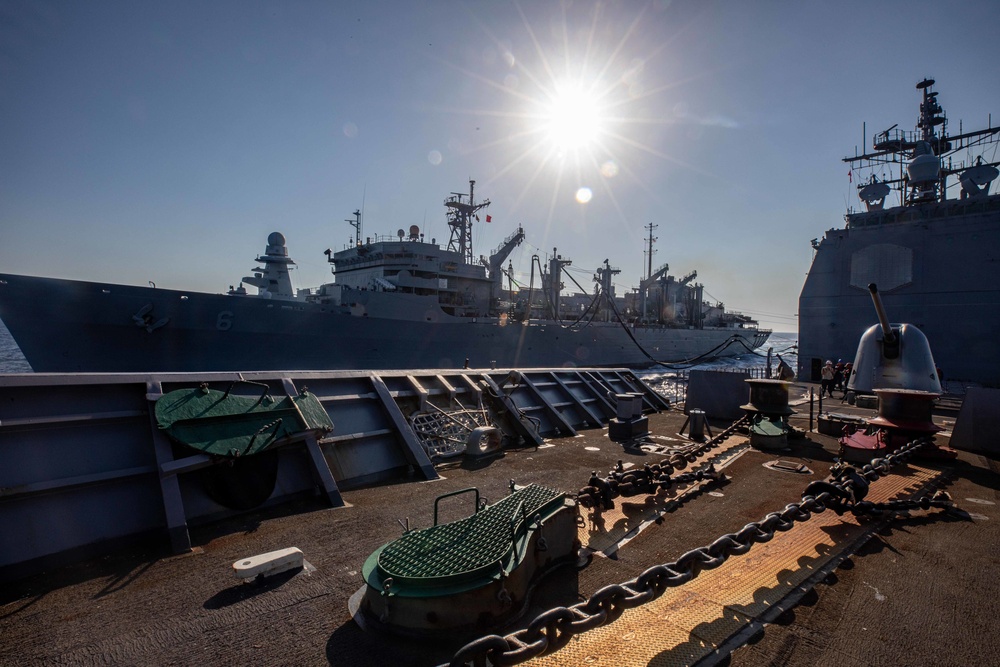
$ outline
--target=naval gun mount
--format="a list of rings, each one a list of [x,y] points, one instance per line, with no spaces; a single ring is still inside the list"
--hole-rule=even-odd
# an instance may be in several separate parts
[[[928,340],[918,328],[911,324],[890,324],[875,283],[868,285],[879,322],[865,331],[860,340],[847,388],[849,392],[872,394],[875,389],[902,389],[941,393],[942,388]]]

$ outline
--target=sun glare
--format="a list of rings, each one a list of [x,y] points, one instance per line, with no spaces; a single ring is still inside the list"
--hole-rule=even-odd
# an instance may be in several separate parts
[[[526,7],[517,6],[523,21],[523,37],[516,32],[514,41],[493,33],[484,20],[483,27],[492,44],[484,44],[481,69],[473,51],[468,54],[470,66],[453,65],[492,93],[486,100],[484,108],[467,110],[490,131],[477,136],[473,148],[498,160],[494,180],[516,172],[524,175],[525,185],[516,207],[537,193],[537,188],[550,183],[553,211],[558,198],[571,195],[577,203],[589,206],[596,202],[623,210],[615,195],[618,184],[634,179],[641,187],[648,187],[638,173],[649,156],[677,163],[662,147],[660,128],[674,124],[676,117],[666,111],[665,91],[672,86],[662,82],[672,71],[665,57],[667,46],[653,30],[651,45],[645,40],[647,17],[662,18],[654,3],[646,4],[634,15],[619,3],[595,3],[591,12],[576,12],[580,7],[572,3],[551,3],[563,12],[546,10],[550,3],[526,3]]]
[[[580,85],[567,85],[556,88],[543,114],[544,132],[547,138],[557,149],[571,151],[587,149],[596,142],[602,131],[602,119],[599,101],[596,96],[590,94]]]

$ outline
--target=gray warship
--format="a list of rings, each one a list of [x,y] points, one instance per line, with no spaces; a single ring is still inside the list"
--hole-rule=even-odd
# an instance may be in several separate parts
[[[144,287],[0,274],[0,316],[35,372],[148,372],[393,369],[485,367],[645,367],[660,363],[687,363],[750,352],[764,344],[770,334],[751,318],[703,300],[704,289],[694,272],[680,279],[667,275],[668,265],[650,271],[637,292],[618,297],[611,279],[620,271],[606,261],[594,276],[594,293],[561,294],[568,261],[554,249],[546,267],[537,256],[532,258],[532,281],[526,288],[517,288],[505,260],[526,236],[519,226],[489,256],[473,257],[473,224],[491,202],[475,200],[475,181],[470,180],[468,193],[452,193],[445,201],[450,237],[447,248],[426,240],[416,225],[388,236],[363,237],[361,212],[355,211],[353,242],[339,251],[325,250],[335,279],[317,288],[295,289],[289,273],[294,265],[281,232],[272,233],[253,273],[226,293],[208,294]]]
[[[1000,244],[1000,193],[990,191],[998,172],[995,159],[1000,130],[989,122],[987,128],[948,134],[949,121],[932,88],[935,81],[926,78],[916,85],[922,96],[916,130],[904,132],[895,125],[873,136],[871,151],[845,158],[865,211],[848,210],[845,227],[829,229],[821,240],[812,240],[815,254],[799,299],[799,378],[816,381],[826,359],[853,361],[860,335],[873,324],[868,284],[876,284],[892,322],[910,322],[926,335],[935,361],[944,378],[994,385],[1000,382],[1000,352],[989,333],[1000,324],[1000,272],[997,267]]]

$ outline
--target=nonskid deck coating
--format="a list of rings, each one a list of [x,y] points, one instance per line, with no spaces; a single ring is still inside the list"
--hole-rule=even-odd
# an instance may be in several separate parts
[[[582,437],[554,440],[552,448],[509,451],[504,458],[480,463],[453,462],[438,468],[444,479],[346,491],[349,509],[328,510],[319,501],[305,501],[194,530],[197,552],[173,558],[161,550],[137,549],[28,580],[0,592],[0,664],[139,664],[436,665],[451,659],[455,646],[431,645],[363,633],[350,619],[345,602],[360,587],[360,567],[371,551],[401,534],[397,520],[409,518],[411,527],[431,525],[435,496],[475,485],[493,502],[506,493],[509,480],[547,485],[572,494],[586,484],[592,469],[605,474],[619,459],[640,465],[660,458],[630,455],[608,440],[606,428],[580,432]],[[732,665],[982,664],[1000,651],[992,623],[1000,611],[1000,583],[985,574],[1000,565],[992,545],[1000,543],[1000,477],[995,460],[963,453],[959,461],[930,467],[954,469],[947,489],[967,515],[963,518],[932,511],[893,521],[816,588],[818,592],[768,626],[763,637],[731,654]],[[535,592],[535,606],[518,622],[522,626],[544,608],[572,604],[607,584],[625,581],[652,564],[665,562],[796,500],[810,478],[766,471],[760,464],[774,457],[750,451],[732,466],[732,481],[721,489],[723,497],[702,494],[676,507],[613,558],[597,558],[582,572],[557,571]],[[230,564],[241,557],[296,545],[317,568],[312,574],[277,579],[260,588],[235,583]],[[821,478],[836,448],[834,439],[812,433],[780,458],[805,462]],[[650,418],[652,433],[674,437],[685,417],[671,411]],[[711,604],[695,588],[681,587],[688,594],[678,605]],[[698,628],[706,643],[722,641],[708,624]],[[792,423],[805,429],[806,407]],[[502,635],[520,627],[516,625],[499,630]],[[878,603],[875,588],[886,598]]]
[[[733,556],[718,568],[704,572],[684,586],[669,589],[653,602],[627,611],[611,624],[577,636],[561,650],[526,663],[539,666],[576,665],[631,667],[686,665],[695,663],[718,650],[722,644],[779,604],[808,579],[820,572],[832,561],[849,553],[873,526],[872,522],[862,522],[849,513],[839,517],[829,509],[762,544],[757,544],[746,554]],[[914,497],[940,473],[927,467],[912,466],[901,474],[893,474],[874,483],[867,499],[876,502]]]

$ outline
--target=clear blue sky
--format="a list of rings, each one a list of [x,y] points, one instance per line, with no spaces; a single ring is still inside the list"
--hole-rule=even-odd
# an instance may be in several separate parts
[[[475,228],[475,254],[487,254],[521,223],[529,241],[511,257],[526,282],[530,256],[558,250],[578,268],[593,270],[606,258],[622,270],[616,281],[620,294],[636,284],[645,270],[643,226],[657,224],[654,266],[667,262],[677,277],[695,269],[708,294],[778,330],[795,331],[798,295],[811,259],[810,240],[843,223],[845,208],[858,203],[841,158],[855,151],[867,120],[868,136],[895,123],[912,130],[918,111],[917,81],[933,76],[952,130],[985,126],[989,112],[1000,116],[996,3],[972,0],[959,9],[936,2],[775,1],[545,2],[466,1],[334,2],[61,2],[0,0],[0,271],[219,292],[249,273],[271,230],[286,234],[299,287],[331,280],[323,249],[343,247],[352,232],[344,220],[363,205],[366,235],[391,234],[414,223],[441,244],[447,237],[442,200],[476,178],[478,195],[492,200],[492,223]],[[593,284],[586,273],[573,275],[589,290]],[[580,188],[590,188],[589,202],[578,201]]]

